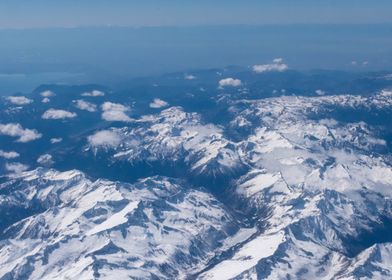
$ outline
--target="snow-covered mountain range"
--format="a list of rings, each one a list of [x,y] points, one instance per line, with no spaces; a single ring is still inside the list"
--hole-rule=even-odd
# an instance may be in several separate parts
[[[392,91],[385,89],[369,95],[352,95],[348,94],[301,96],[287,95],[257,99],[250,98],[245,83],[237,83],[221,89],[207,98],[222,112],[222,120],[214,122],[201,110],[189,111],[179,104],[171,104],[161,99],[151,101],[153,111],[147,114],[133,115],[131,105],[115,103],[100,94],[101,104],[90,98],[89,104],[83,102],[86,114],[96,114],[101,124],[80,132],[74,140],[64,144],[61,153],[49,148],[39,162],[40,168],[22,168],[9,160],[15,155],[4,149],[3,156],[10,167],[0,182],[0,279],[277,279],[392,279],[392,166],[390,130],[392,119]],[[65,149],[71,158],[75,153],[81,154],[86,161],[72,169],[60,164]],[[87,161],[106,170],[110,176],[98,177],[82,167]],[[6,136],[23,138],[24,125],[7,134],[5,124],[0,129]],[[57,110],[55,119],[72,122],[76,115],[69,119]],[[51,145],[60,145],[61,139],[51,137]],[[128,172],[134,174],[127,182],[122,175]],[[45,138],[45,133],[37,129],[34,133]]]

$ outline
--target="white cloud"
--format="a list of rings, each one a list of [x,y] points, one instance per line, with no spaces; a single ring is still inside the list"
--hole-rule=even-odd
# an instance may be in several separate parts
[[[288,66],[284,63],[282,58],[275,58],[271,64],[254,65],[252,68],[254,72],[259,73],[270,72],[274,71],[278,72],[282,72],[288,69]]]
[[[41,165],[52,165],[54,162],[52,156],[53,155],[48,154],[44,154],[42,155],[37,159],[37,163]]]
[[[237,87],[242,85],[242,84],[241,80],[237,79],[229,78],[225,78],[227,79],[223,79],[219,81],[219,87],[222,88],[228,86]]]
[[[380,94],[381,96],[388,97],[392,97],[392,90],[385,90],[385,89],[381,91]]]
[[[63,139],[61,138],[51,138],[50,141],[52,144],[58,143],[62,142]]]
[[[108,102],[104,102],[101,106],[102,110],[105,111],[115,110],[118,111],[125,111],[129,110],[129,107],[123,105],[118,103]]]
[[[0,134],[9,136],[14,137],[18,137],[20,138],[16,141],[24,143],[38,139],[42,137],[42,134],[38,133],[37,130],[33,129],[24,129],[20,124],[16,123],[11,123],[7,124],[0,124]]]
[[[92,90],[94,91],[82,93],[81,95],[84,96],[96,97],[100,96],[104,96],[105,94],[104,92],[97,90]]]
[[[42,92],[39,94],[43,97],[50,97],[55,96],[55,93],[49,90],[47,90]]]
[[[13,173],[17,174],[27,170],[29,167],[30,166],[20,163],[6,163],[5,165],[5,169],[10,172]]]
[[[130,110],[130,108],[125,106],[124,105],[110,102],[105,102],[105,103],[101,105],[102,111],[103,111],[102,115],[102,119],[106,120],[107,121],[121,121],[128,122],[133,120],[127,115],[126,116],[126,112]]]
[[[6,98],[8,99],[7,100],[13,104],[18,105],[25,105],[29,104],[33,102],[34,101],[24,96],[10,96]]]
[[[44,98],[43,98],[41,102],[44,103],[49,103],[50,101],[50,99],[46,97]]]
[[[88,137],[89,144],[95,147],[103,146],[104,147],[116,147],[120,145],[121,141],[121,137],[115,132],[108,130],[101,130],[103,131],[99,131],[92,135]]]
[[[59,119],[74,118],[78,115],[75,113],[64,110],[58,109],[53,109],[51,108],[44,112],[44,113],[42,116],[43,119]]]
[[[0,157],[8,159],[12,159],[16,158],[20,156],[19,153],[15,152],[16,151],[11,151],[7,152],[2,150],[0,150]]]
[[[324,91],[320,89],[319,89],[315,91],[316,94],[320,96],[325,95],[325,91]]]
[[[77,108],[81,110],[84,110],[90,112],[95,112],[97,108],[97,106],[95,104],[88,102],[84,100],[74,100],[75,106]]]
[[[351,65],[354,66],[364,66],[364,67],[368,65],[369,63],[369,61],[364,61],[360,62],[355,60],[353,61],[351,61]]]
[[[192,80],[197,79],[197,77],[193,75],[187,74],[185,76],[184,74],[184,79],[188,80]]]
[[[384,76],[384,79],[388,80],[392,80],[392,74],[388,74]]]
[[[159,108],[164,107],[170,105],[167,102],[158,98],[156,98],[149,104],[150,108]]]

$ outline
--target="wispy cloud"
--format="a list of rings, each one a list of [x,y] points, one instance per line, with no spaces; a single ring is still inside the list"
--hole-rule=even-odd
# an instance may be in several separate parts
[[[41,165],[48,166],[53,164],[54,162],[52,156],[53,155],[48,154],[44,154],[40,156],[39,157],[36,162]]]
[[[8,152],[1,150],[0,151],[0,157],[8,159],[12,159],[16,158],[20,156],[20,154],[14,151],[10,151]]]
[[[288,69],[288,65],[284,63],[282,58],[275,58],[271,64],[267,64],[255,65],[252,67],[253,71],[257,73],[271,72],[275,71],[276,72],[282,72]]]
[[[29,104],[33,102],[33,100],[28,98],[24,96],[10,96],[6,98],[8,99],[7,100],[13,104],[18,105],[25,105]]]
[[[5,169],[10,172],[13,173],[17,174],[27,170],[29,167],[30,166],[20,163],[6,163],[5,165]]]
[[[62,142],[63,139],[61,138],[51,138],[50,141],[53,145],[54,144]]]
[[[170,105],[167,102],[158,98],[156,98],[149,104],[150,108],[160,108]]]
[[[44,112],[44,113],[42,116],[43,119],[61,119],[74,118],[78,115],[76,113],[67,111],[66,110],[56,109],[51,108]]]
[[[106,102],[100,106],[103,112],[102,115],[102,119],[106,120],[107,121],[119,121],[128,122],[133,120],[126,114],[130,109],[130,108],[121,104],[109,102]]]
[[[0,134],[9,136],[14,137],[18,137],[17,143],[18,142],[24,143],[29,142],[38,139],[42,137],[42,134],[38,133],[38,131],[34,129],[24,129],[20,124],[16,123],[10,123],[8,124],[0,124]]]
[[[42,92],[39,94],[43,97],[50,97],[55,96],[55,93],[49,90],[47,90]]]
[[[84,110],[90,112],[95,112],[97,110],[97,106],[94,104],[81,99],[79,100],[74,100],[75,106],[77,108],[81,110]]]
[[[94,91],[82,93],[81,96],[95,97],[104,96],[105,94],[104,92],[97,90],[92,90]]]
[[[351,65],[356,67],[357,66],[365,67],[368,66],[369,62],[370,61],[362,61],[362,62],[354,60],[355,61],[351,61]]]
[[[236,87],[238,87],[242,85],[242,84],[241,80],[232,78],[224,78],[226,79],[221,79],[219,82],[219,87],[221,88],[229,86]]]
[[[189,74],[185,74],[184,77],[185,80],[193,80],[197,79],[197,77],[193,75]]]
[[[103,131],[99,131],[92,135],[88,137],[88,141],[91,146],[98,147],[117,147],[121,142],[121,137],[115,132],[108,130],[101,130]]]

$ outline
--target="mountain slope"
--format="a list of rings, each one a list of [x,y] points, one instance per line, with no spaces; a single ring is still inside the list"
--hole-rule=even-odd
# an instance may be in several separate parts
[[[122,277],[161,278],[179,277],[189,270],[201,265],[208,260],[221,241],[238,230],[238,225],[226,211],[223,205],[207,193],[192,189],[177,180],[162,177],[146,178],[134,184],[130,184],[100,180],[93,182],[86,178],[84,174],[78,171],[59,172],[52,170],[37,169],[14,178],[1,188],[2,193],[8,192],[7,198],[3,195],[1,201],[1,209],[5,211],[16,208],[26,210],[39,209],[38,213],[13,224],[6,229],[1,242],[0,279],[62,279],[67,278],[90,279],[96,277],[104,280],[114,274]]]

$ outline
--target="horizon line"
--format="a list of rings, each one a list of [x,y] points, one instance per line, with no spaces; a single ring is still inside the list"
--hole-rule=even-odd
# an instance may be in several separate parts
[[[365,23],[361,22],[311,22],[275,23],[274,22],[268,23],[259,23],[255,24],[247,23],[238,23],[216,24],[206,24],[172,25],[168,25],[164,24],[160,25],[114,25],[110,24],[98,25],[80,25],[76,26],[70,25],[48,26],[19,27],[14,27],[0,26],[0,31],[8,31],[16,30],[14,31],[33,30],[38,30],[61,29],[90,29],[99,28],[106,29],[115,28],[132,29],[165,28],[195,28],[212,27],[210,28],[219,27],[257,27],[280,26],[367,26],[388,25],[392,25],[392,21],[390,22],[369,22]]]

